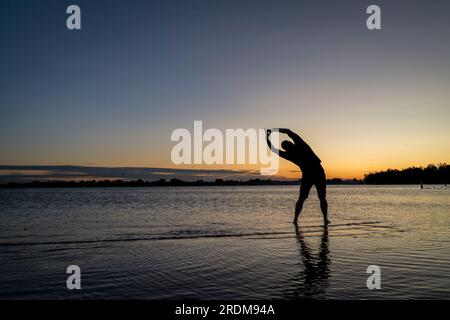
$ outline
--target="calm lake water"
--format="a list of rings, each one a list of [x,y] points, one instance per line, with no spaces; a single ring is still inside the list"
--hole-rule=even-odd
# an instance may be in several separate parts
[[[298,186],[263,186],[259,187],[211,187],[76,189],[48,189],[0,190],[0,299],[62,299],[85,298],[177,299],[182,298],[209,299],[297,299],[301,298],[334,299],[404,299],[413,298],[450,299],[450,190],[438,187],[421,190],[416,186],[329,186],[328,191],[331,226],[323,230],[318,200],[314,189],[305,205],[298,231],[291,223],[293,210],[298,193]],[[66,287],[66,268],[70,265],[80,265],[82,289],[69,291]],[[381,267],[381,290],[368,290],[366,268],[373,264]]]

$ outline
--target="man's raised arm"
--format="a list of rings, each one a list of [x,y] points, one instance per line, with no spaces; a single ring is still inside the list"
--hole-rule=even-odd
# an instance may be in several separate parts
[[[295,133],[289,129],[284,128],[280,128],[282,129],[279,129],[279,132],[286,134],[293,140],[295,144],[301,144],[305,142]]]
[[[285,158],[286,156],[286,152],[278,149],[273,146],[270,140],[270,135],[272,132],[272,130],[270,129],[266,129],[266,138],[268,146],[271,150],[273,152],[277,154],[281,157]]]

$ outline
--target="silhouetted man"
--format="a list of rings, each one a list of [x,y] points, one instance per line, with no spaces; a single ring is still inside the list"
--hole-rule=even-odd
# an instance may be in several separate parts
[[[324,224],[330,223],[327,217],[328,205],[326,199],[326,178],[324,170],[321,164],[321,161],[308,145],[295,133],[288,129],[279,129],[278,132],[286,134],[295,142],[293,143],[287,140],[286,140],[281,143],[281,147],[285,150],[279,150],[273,147],[270,140],[270,135],[272,131],[268,128],[267,133],[267,142],[270,149],[281,157],[290,161],[297,165],[302,172],[301,184],[299,198],[295,207],[295,215],[293,223],[297,224],[303,205],[309,194],[311,187],[315,185],[319,197],[321,210],[323,214]]]

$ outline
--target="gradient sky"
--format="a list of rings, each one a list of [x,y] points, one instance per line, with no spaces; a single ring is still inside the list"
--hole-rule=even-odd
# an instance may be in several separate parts
[[[307,141],[320,157],[329,177],[358,178],[370,171],[450,161],[450,1],[263,1],[259,0],[169,1],[35,1],[11,0],[0,3],[0,165],[77,165],[100,166],[177,167],[170,162],[171,132],[178,127],[192,129],[194,120],[202,120],[207,128],[251,128],[288,127],[297,132]],[[82,31],[66,30],[66,6],[77,3],[82,9]],[[382,8],[382,31],[369,31],[366,27],[366,7],[376,3]],[[283,162],[282,175],[290,177],[298,175],[294,166]]]

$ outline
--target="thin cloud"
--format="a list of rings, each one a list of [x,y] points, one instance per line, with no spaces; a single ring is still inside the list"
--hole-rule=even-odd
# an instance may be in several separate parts
[[[240,171],[232,170],[184,169],[167,168],[151,167],[102,167],[80,166],[47,166],[43,165],[39,166],[24,166],[4,165],[0,167],[0,182],[7,182],[45,181],[54,180],[103,180],[107,179],[112,180],[118,179],[127,180],[133,180],[142,179],[146,181],[152,181],[162,179],[179,179],[187,181],[200,180],[228,179],[241,180],[260,178],[268,178],[267,176],[261,176],[257,171],[251,170],[242,170]],[[271,178],[280,178],[273,176]]]

